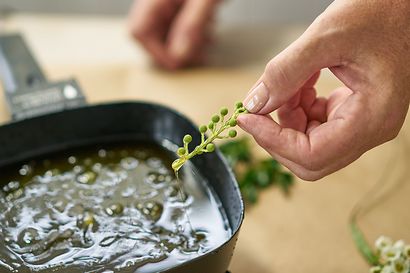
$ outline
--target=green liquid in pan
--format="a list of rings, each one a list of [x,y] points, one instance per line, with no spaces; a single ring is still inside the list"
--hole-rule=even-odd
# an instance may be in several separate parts
[[[201,255],[217,247],[227,240],[231,234],[224,212],[215,194],[207,187],[206,183],[190,165],[181,175],[183,183],[182,191],[170,166],[172,159],[166,151],[158,146],[146,144],[131,144],[88,148],[55,155],[43,160],[35,160],[20,166],[0,171],[0,272],[157,272],[171,267]]]

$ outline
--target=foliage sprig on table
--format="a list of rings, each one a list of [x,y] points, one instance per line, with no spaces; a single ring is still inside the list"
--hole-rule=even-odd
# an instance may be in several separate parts
[[[178,148],[177,153],[179,158],[175,160],[172,164],[172,168],[177,171],[184,165],[186,161],[197,155],[205,153],[213,152],[215,149],[214,140],[219,139],[233,138],[237,136],[237,132],[234,128],[237,124],[237,117],[243,113],[247,113],[247,110],[243,106],[242,102],[237,102],[235,105],[235,109],[232,115],[227,119],[228,112],[228,108],[222,108],[219,114],[215,114],[211,119],[208,125],[202,125],[198,128],[201,135],[201,143],[197,146],[191,151],[189,149],[189,144],[193,140],[191,135],[185,135],[183,139],[183,147]],[[209,138],[205,135],[208,131],[210,133]],[[227,132],[225,131],[230,130]]]
[[[263,190],[271,186],[277,186],[287,195],[289,194],[291,188],[294,183],[294,179],[293,175],[282,168],[279,162],[270,158],[261,160],[254,157],[247,138],[243,138],[241,139],[231,140],[224,143],[219,147],[235,174],[244,199],[248,203],[253,204],[257,202],[259,193]]]

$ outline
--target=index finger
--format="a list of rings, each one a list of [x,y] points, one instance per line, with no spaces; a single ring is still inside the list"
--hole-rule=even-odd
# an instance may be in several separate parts
[[[136,1],[131,10],[129,17],[132,36],[139,41],[144,48],[149,52],[157,63],[169,69],[175,68],[175,63],[172,58],[167,52],[164,36],[166,31],[161,24],[164,16],[168,13],[172,14],[173,10],[177,6],[177,2],[167,2],[156,0],[139,0],[141,1]]]
[[[168,52],[166,47],[164,43],[163,43],[157,38],[152,36],[148,36],[144,38],[139,39],[142,45],[152,56],[157,63],[166,68],[171,70],[177,68],[178,64],[179,63],[175,62]]]

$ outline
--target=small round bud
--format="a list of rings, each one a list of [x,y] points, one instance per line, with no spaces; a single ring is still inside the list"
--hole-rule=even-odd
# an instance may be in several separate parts
[[[213,122],[210,122],[208,126],[209,129],[212,130],[214,129],[215,125]]]
[[[237,110],[238,109],[240,108],[243,107],[243,103],[241,102],[236,102],[235,106]]]
[[[179,169],[179,164],[180,164],[179,160],[175,160],[172,164],[172,166],[171,164],[172,169],[176,170]]]
[[[201,151],[199,151],[198,150],[197,155],[200,155],[204,153]]]
[[[219,115],[214,115],[212,118],[212,122],[216,123],[220,121],[220,119]]]
[[[186,149],[182,147],[178,148],[177,152],[178,156],[182,156],[186,153]]]
[[[233,118],[229,120],[229,124],[232,128],[233,127],[237,125],[237,120]]]
[[[207,130],[207,126],[205,125],[201,125],[199,128],[200,133],[204,134]]]
[[[215,149],[215,145],[213,143],[209,143],[208,145],[207,143],[206,150],[209,152],[213,152]]]
[[[228,109],[227,108],[223,108],[220,110],[220,114],[223,116],[226,116],[228,113]]]
[[[233,138],[237,136],[237,131],[235,130],[230,130],[228,134],[229,134],[229,137]]]
[[[185,143],[190,143],[192,140],[192,136],[188,134],[184,136],[183,141]]]

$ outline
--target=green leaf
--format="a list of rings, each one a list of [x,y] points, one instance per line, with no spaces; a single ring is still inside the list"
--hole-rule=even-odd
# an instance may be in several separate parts
[[[254,162],[252,156],[251,150],[249,146],[247,138],[242,138],[242,139],[226,142],[219,147],[230,165],[234,169],[239,166],[238,163],[243,163],[236,171],[240,170],[241,172],[239,177],[237,172],[236,174],[241,191],[245,200],[250,203],[255,203],[258,198],[259,189],[264,189],[274,184],[278,185],[285,194],[289,194],[290,188],[294,182],[292,174],[283,171],[280,164],[275,160],[271,158]]]
[[[235,165],[239,162],[243,162],[247,163],[251,161],[251,153],[250,148],[248,142],[246,138],[242,138],[242,139],[231,141],[226,142],[219,147],[221,151],[228,161],[231,167],[235,167]]]
[[[284,173],[279,173],[276,178],[276,181],[278,185],[283,191],[285,194],[289,194],[289,190],[290,188],[294,183],[294,178],[292,174],[283,172]]]
[[[266,188],[267,187],[271,184],[272,184],[272,180],[269,173],[270,172],[264,171],[258,171],[256,175],[256,181],[255,181],[258,186],[262,188]]]
[[[263,160],[261,163],[264,167],[270,170],[271,172],[280,170],[280,165],[276,160],[272,159],[265,159],[267,160]]]
[[[246,201],[251,203],[254,204],[257,202],[258,198],[258,193],[256,187],[253,185],[247,185],[247,186],[243,188],[242,193],[245,200]]]
[[[242,179],[239,180],[239,184],[240,188],[245,188],[246,186],[253,185],[256,180],[256,175],[257,175],[255,171],[251,169],[248,169],[244,175],[243,175]]]

